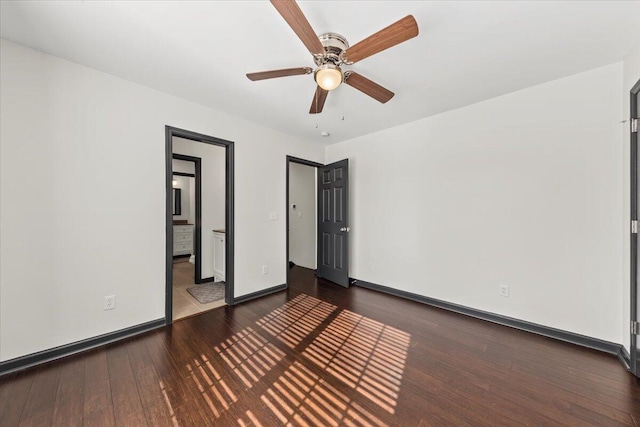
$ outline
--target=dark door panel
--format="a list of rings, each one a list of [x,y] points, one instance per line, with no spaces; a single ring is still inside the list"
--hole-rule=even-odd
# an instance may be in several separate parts
[[[348,158],[318,169],[318,241],[320,245],[318,252],[318,262],[317,275],[345,287],[349,286],[348,261],[348,212]]]

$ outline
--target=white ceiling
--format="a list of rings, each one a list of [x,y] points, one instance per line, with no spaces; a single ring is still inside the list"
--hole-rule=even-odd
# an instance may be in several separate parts
[[[308,115],[315,87],[312,75],[299,76],[253,82],[244,77],[247,72],[314,65],[310,54],[269,1],[126,1],[109,2],[87,1],[2,1],[0,8],[0,33],[3,38],[253,121],[309,141],[324,144],[342,141],[617,61],[639,43],[640,1],[591,1],[490,1],[299,1],[300,6],[317,34],[330,31],[344,35],[353,44],[408,14],[415,15],[421,34],[416,38],[348,67],[388,88],[397,95],[384,105],[345,85],[330,93],[322,115]],[[321,130],[331,132],[329,139],[320,136]]]

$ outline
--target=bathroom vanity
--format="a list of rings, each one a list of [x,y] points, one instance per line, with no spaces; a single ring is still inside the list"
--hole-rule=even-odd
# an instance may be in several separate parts
[[[185,255],[189,255],[193,253],[193,241],[194,229],[192,224],[182,224],[178,225],[173,225],[173,255],[176,256]]]

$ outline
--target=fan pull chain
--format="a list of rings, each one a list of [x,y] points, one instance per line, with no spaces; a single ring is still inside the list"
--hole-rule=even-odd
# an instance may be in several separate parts
[[[344,121],[345,119],[344,115],[345,109],[344,107],[345,103],[344,99],[345,95],[344,94],[344,90],[342,90],[340,94],[340,98],[341,110],[341,121]]]

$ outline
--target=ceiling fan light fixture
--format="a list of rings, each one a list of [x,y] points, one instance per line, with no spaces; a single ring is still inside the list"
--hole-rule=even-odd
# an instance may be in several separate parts
[[[315,72],[314,77],[317,84],[323,89],[329,91],[336,89],[343,81],[343,77],[341,69],[337,66],[333,64],[324,64],[318,68]]]

